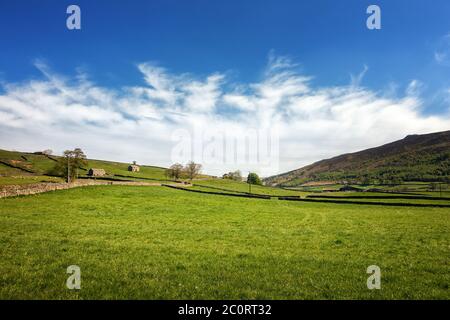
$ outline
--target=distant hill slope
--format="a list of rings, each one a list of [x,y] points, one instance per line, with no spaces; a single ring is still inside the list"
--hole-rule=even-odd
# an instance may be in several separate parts
[[[329,159],[319,161],[310,165],[285,173],[264,179],[266,185],[291,186],[297,186],[310,181],[347,181],[353,183],[362,183],[371,184],[376,182],[381,183],[389,183],[401,181],[448,181],[450,176],[450,131],[419,135],[410,135],[400,140],[377,147],[353,153],[345,154]]]
[[[48,156],[41,154],[23,152],[0,150],[0,176],[17,176],[40,175],[45,175],[50,174],[59,158],[58,156]],[[108,175],[113,175],[117,177],[128,178],[165,180],[165,168],[153,166],[140,166],[140,172],[129,172],[128,169],[129,164],[109,161],[88,159],[88,163],[79,174],[84,176],[89,168],[100,168],[105,170]]]

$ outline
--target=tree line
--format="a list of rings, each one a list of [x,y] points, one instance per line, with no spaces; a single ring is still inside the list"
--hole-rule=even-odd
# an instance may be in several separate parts
[[[242,182],[243,178],[240,170],[235,170],[237,171],[225,173],[222,177],[223,179],[227,179]],[[254,172],[250,172],[247,177],[246,182],[250,184],[259,185],[263,185],[262,181],[259,176],[255,173]]]
[[[198,176],[201,172],[202,166],[201,164],[198,164],[193,161],[188,162],[184,167],[183,165],[178,163],[174,164],[167,169],[166,168],[165,174],[167,178],[175,180],[185,179],[186,178],[190,180],[192,180]]]

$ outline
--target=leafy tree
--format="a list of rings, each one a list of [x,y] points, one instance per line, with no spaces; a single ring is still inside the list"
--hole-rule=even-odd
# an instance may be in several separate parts
[[[78,171],[82,166],[87,165],[86,155],[84,153],[80,148],[77,148],[73,150],[68,150],[64,151],[63,156],[59,160],[56,165],[53,171],[54,174],[64,177],[68,183],[72,182],[76,180],[78,176]]]
[[[391,179],[391,184],[394,185],[398,185],[402,184],[402,179],[398,176],[392,176]]]
[[[228,179],[238,181],[242,181],[242,175],[240,170],[235,170],[237,171],[227,173],[222,176],[223,179]]]
[[[177,180],[181,178],[183,171],[183,167],[181,164],[177,163],[175,164],[173,164],[170,168],[166,170],[166,176],[172,179]]]
[[[255,173],[249,173],[247,179],[247,183],[255,185],[262,185],[262,182],[258,175]]]
[[[188,178],[191,180],[193,179],[200,173],[202,166],[201,164],[196,164],[195,162],[191,161],[185,166],[184,170]]]
[[[362,185],[370,185],[372,180],[371,180],[370,176],[367,175],[363,177],[362,181]]]

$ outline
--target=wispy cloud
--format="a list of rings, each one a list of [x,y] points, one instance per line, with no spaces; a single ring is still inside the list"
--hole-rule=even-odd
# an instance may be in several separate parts
[[[434,57],[435,57],[435,61],[441,64],[442,63],[443,63],[447,60],[448,56],[447,58],[447,53],[443,52],[435,52]]]
[[[350,74],[351,80],[351,86],[355,87],[359,87],[365,75],[369,69],[367,65],[364,65],[363,70],[357,75]]]
[[[434,52],[434,58],[437,63],[441,65],[448,66],[450,66],[450,33],[448,33],[439,40],[436,50]]]
[[[366,65],[361,73],[353,78],[351,85],[336,87],[316,87],[312,85],[312,77],[299,73],[296,64],[289,59],[271,54],[263,79],[255,83],[239,84],[231,82],[224,73],[217,72],[202,78],[186,74],[176,75],[152,62],[137,65],[146,85],[125,87],[118,90],[106,88],[89,81],[89,76],[80,70],[78,77],[70,78],[56,74],[44,63],[38,61],[35,66],[44,74],[41,80],[30,80],[19,83],[5,83],[0,98],[0,147],[12,149],[35,150],[51,148],[58,152],[77,146],[82,147],[90,157],[128,161],[136,160],[142,163],[169,166],[173,157],[173,151],[178,142],[173,139],[174,133],[182,129],[186,132],[196,132],[193,143],[232,132],[236,137],[250,128],[269,131],[276,130],[279,137],[279,167],[274,165],[271,169],[262,171],[258,164],[246,165],[241,162],[228,161],[223,164],[205,163],[206,172],[217,174],[236,169],[261,171],[265,175],[296,168],[322,158],[378,145],[404,136],[411,133],[423,133],[450,129],[450,114],[434,115],[423,115],[420,97],[420,81],[411,82],[404,96],[388,96],[359,86],[368,69]],[[195,151],[202,154],[207,151],[208,147]]]
[[[424,87],[424,84],[420,81],[416,79],[413,79],[408,85],[406,89],[406,94],[409,96],[415,97],[419,97]]]

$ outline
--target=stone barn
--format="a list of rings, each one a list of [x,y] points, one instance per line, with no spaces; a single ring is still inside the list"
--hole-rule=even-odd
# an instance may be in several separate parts
[[[138,172],[140,171],[140,167],[138,165],[134,164],[133,164],[128,167],[128,171],[133,172]]]
[[[89,169],[88,174],[89,176],[96,177],[101,177],[106,175],[106,173],[104,169],[100,169],[93,168]]]

